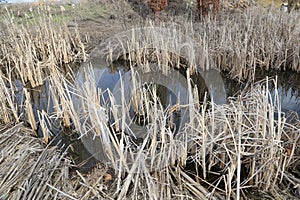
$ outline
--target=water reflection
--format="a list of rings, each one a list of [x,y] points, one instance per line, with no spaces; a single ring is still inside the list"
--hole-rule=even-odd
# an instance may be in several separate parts
[[[213,97],[215,103],[220,104],[227,103],[228,97],[233,97],[239,95],[244,88],[246,87],[247,83],[243,82],[238,82],[234,80],[227,78],[225,73],[221,73],[222,80],[219,80],[215,75],[216,73],[207,72],[193,75],[191,76],[193,85],[197,85],[197,89],[199,96],[200,103],[204,98],[206,92],[210,93]],[[257,71],[255,81],[259,81],[265,79],[268,75],[269,79],[274,78],[277,76],[278,84],[277,88],[279,97],[281,102],[282,111],[286,112],[289,111],[293,111],[300,115],[300,75],[294,72],[270,71]],[[111,90],[115,87],[115,85],[120,79],[120,75],[122,76],[130,69],[126,65],[125,68],[123,63],[115,63],[109,67],[98,66],[94,68],[96,74],[101,74],[101,79],[96,83],[99,88],[105,89],[107,88]],[[164,87],[158,86],[159,97],[160,97],[162,103],[166,106],[171,103],[174,104],[174,97],[172,97],[172,91],[171,91]],[[275,86],[270,81],[269,88],[274,99],[274,91]],[[217,87],[208,89],[208,87],[212,85]],[[208,83],[209,80],[212,83]],[[177,87],[180,87],[179,83]]]
[[[266,76],[274,78],[276,75],[278,78],[278,91],[282,107],[282,111],[286,112],[291,111],[295,112],[300,116],[300,75],[293,72],[282,72],[270,71],[272,72],[259,71],[257,74],[256,81],[258,81],[266,78]],[[214,101],[219,101],[219,103],[226,103],[227,97],[236,96],[245,88],[246,83],[241,83],[227,78],[225,74],[221,74],[222,80],[216,78],[214,73],[208,72],[192,76],[192,85],[197,86],[200,104],[208,90],[208,85],[214,85],[215,86],[222,85],[222,87],[215,87],[211,93],[213,95]],[[67,130],[62,128],[59,121],[51,119],[51,132],[55,135],[57,135],[56,140],[59,141],[63,141],[59,144],[67,146],[72,145],[73,147],[73,155],[77,163],[81,163],[83,161],[87,161],[87,165],[82,165],[82,169],[89,169],[96,163],[95,159],[91,159],[96,155],[91,155],[85,148],[81,141],[77,140],[78,135],[71,133],[73,130]],[[120,80],[120,77],[124,75],[131,70],[126,64],[117,62],[108,67],[102,66],[94,66],[93,70],[96,80],[97,87],[102,89],[102,91],[109,89],[109,90],[113,91]],[[28,89],[31,97],[35,118],[38,120],[37,112],[44,110],[50,115],[55,112],[49,91],[49,83],[45,82],[43,86],[32,89]],[[156,85],[157,95],[160,99],[160,101],[165,108],[170,105],[176,104],[178,100],[177,95],[173,91],[181,91],[183,95],[187,97],[186,86],[178,82],[176,76],[169,88],[178,88],[173,90],[161,85]],[[24,101],[24,97],[22,91],[23,89],[21,81],[15,81],[16,90],[15,94],[19,105],[23,105]],[[180,122],[180,114],[175,115],[175,122],[178,126]],[[270,83],[270,88],[273,98],[274,96],[274,85]],[[104,93],[104,97],[103,104],[107,103],[108,93]],[[41,137],[43,136],[38,125],[38,132]],[[134,115],[129,116],[134,120]],[[151,78],[159,79],[159,76]],[[82,76],[79,71],[78,77]],[[212,81],[209,83],[206,81],[208,80]],[[151,84],[147,87],[152,87]],[[133,113],[132,108],[130,113]]]
[[[277,90],[281,105],[282,112],[288,112],[292,111],[297,113],[300,117],[300,74],[294,72],[284,71],[266,71],[260,70],[256,72],[255,82],[266,79],[266,77],[275,79],[277,75]],[[236,96],[241,93],[241,91],[245,88],[248,83],[238,82],[227,78],[225,74],[222,74],[223,79],[226,90],[228,97]],[[275,91],[275,86],[273,82],[269,82],[269,89],[271,93],[272,98],[274,101]]]

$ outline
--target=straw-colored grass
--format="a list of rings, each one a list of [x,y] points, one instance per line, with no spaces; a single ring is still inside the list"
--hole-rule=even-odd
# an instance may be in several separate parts
[[[283,15],[277,11],[248,9],[244,14],[221,15],[222,20],[208,20],[197,24],[189,23],[181,27],[171,23],[157,26],[148,21],[144,27],[110,38],[102,47],[103,59],[111,61],[120,58],[129,60],[133,76],[131,83],[121,82],[119,90],[121,99],[116,99],[112,91],[104,91],[98,90],[91,66],[84,69],[83,77],[76,82],[60,72],[64,64],[86,60],[85,49],[77,33],[73,36],[65,25],[57,26],[43,18],[38,21],[32,35],[25,27],[33,25],[20,25],[10,22],[9,36],[1,46],[0,100],[1,120],[6,123],[11,122],[17,123],[24,115],[32,129],[17,125],[9,129],[1,127],[0,142],[1,151],[0,166],[0,198],[27,199],[86,199],[97,198],[120,199],[215,199],[248,198],[253,191],[262,198],[264,193],[274,199],[285,198],[297,198],[300,182],[299,175],[300,135],[299,119],[290,120],[286,113],[282,113],[275,80],[271,79],[251,85],[224,105],[216,105],[213,100],[204,99],[201,105],[198,101],[197,89],[192,87],[190,75],[200,69],[208,70],[214,67],[229,72],[233,78],[246,79],[253,79],[256,67],[267,69],[290,69],[299,72],[299,31],[296,27],[299,14],[295,13]],[[44,146],[41,140],[27,136],[40,126],[46,143],[50,142],[51,128],[47,126],[51,117],[61,121],[63,126],[70,127],[80,134],[80,138],[89,150],[96,154],[92,155],[113,171],[107,174],[104,167],[96,168],[85,176],[77,171],[75,175],[70,172],[70,163],[63,153],[59,153],[55,147]],[[143,65],[145,71],[149,70],[150,62],[155,62],[163,74],[168,74],[171,67],[179,68],[186,73],[188,89],[188,103],[165,108],[161,105],[154,86],[145,90],[138,84],[139,76],[134,71],[136,67]],[[14,78],[20,79],[25,87],[28,82],[33,87],[40,85],[47,79],[55,113],[46,113],[42,110],[37,111],[39,120],[35,119],[28,91],[24,88],[25,98],[25,109],[20,111],[14,94]],[[170,116],[175,109],[179,110],[187,107],[189,118],[183,129],[175,135],[170,127]],[[135,112],[146,117],[148,122],[146,126],[138,129],[128,121],[130,105]],[[270,82],[274,83],[275,99],[270,98]],[[105,92],[109,93],[108,104],[100,103]],[[126,92],[133,92],[131,101],[126,101]],[[133,91],[125,91],[125,84],[132,84]],[[141,137],[142,141],[136,141],[135,135]]]
[[[76,91],[78,100],[76,100],[78,117],[75,124],[83,137],[89,137],[95,140],[84,139],[94,152],[99,151],[94,156],[114,169],[116,178],[112,184],[111,190],[107,191],[108,196],[119,199],[128,198],[173,198],[178,195],[187,198],[219,198],[224,195],[228,199],[232,198],[246,197],[251,190],[264,192],[276,198],[288,195],[299,182],[297,175],[292,172],[299,167],[299,124],[292,124],[287,121],[288,116],[282,112],[276,87],[276,79],[258,83],[242,92],[241,96],[231,99],[227,105],[216,105],[211,103],[210,108],[206,102],[199,109],[198,103],[192,101],[188,104],[190,115],[190,120],[186,125],[185,131],[174,136],[166,124],[169,112],[163,110],[161,105],[152,104],[150,99],[155,100],[155,96],[151,98],[140,96],[146,104],[143,105],[150,117],[147,129],[143,129],[143,141],[136,147],[132,141],[133,135],[139,136],[139,130],[133,128],[126,122],[129,106],[123,98],[122,104],[116,104],[114,96],[110,96],[111,107],[105,109],[105,105],[99,104],[102,92],[96,89],[93,74],[88,68],[81,84]],[[270,90],[268,84],[275,83],[275,100],[270,102]],[[112,112],[113,124],[108,124],[106,113]],[[190,87],[189,98],[194,99],[195,92]],[[281,191],[287,184],[291,184],[289,190]],[[125,94],[124,88],[121,84],[121,94]],[[141,106],[139,112],[145,112]],[[278,112],[278,120],[274,117]],[[149,92],[154,95],[155,91]],[[133,82],[127,84],[137,84]],[[115,127],[119,127],[117,132]],[[116,137],[119,133],[121,137]],[[93,150],[93,146],[98,147]]]
[[[11,9],[6,9],[4,14],[0,17],[3,28],[1,31],[0,44],[0,82],[1,112],[1,119],[4,123],[15,122],[19,122],[20,118],[24,119],[28,121],[33,130],[37,130],[37,120],[32,107],[32,102],[30,94],[31,89],[44,84],[44,81],[48,81],[48,77],[59,77],[63,74],[69,78],[73,76],[69,71],[75,63],[81,62],[87,60],[87,55],[85,51],[85,47],[79,35],[77,27],[70,29],[64,22],[56,23],[52,15],[49,14],[46,6],[33,8],[37,9],[38,15],[34,15],[30,17],[25,17],[22,24],[16,19]],[[24,110],[22,105],[17,105],[17,94],[23,88],[24,93]],[[60,105],[55,105],[57,117],[60,117]],[[15,86],[17,80],[22,82],[21,89]],[[68,115],[65,118],[65,125],[70,124]],[[48,141],[48,134],[45,133],[45,141]],[[43,131],[47,131],[44,126]],[[58,101],[53,100],[55,104]]]
[[[14,86],[10,80],[10,77],[7,77],[3,75],[4,74],[0,72],[0,100],[1,104],[0,107],[1,115],[0,113],[1,119],[0,117],[1,122],[5,123],[6,124],[12,122],[19,122],[19,117],[17,112],[17,108],[16,101],[14,94]]]
[[[62,22],[59,24],[54,23],[52,17],[47,15],[46,11],[41,7],[40,13],[32,19],[30,24],[28,21],[21,24],[15,21],[9,9],[7,10],[7,14],[3,16],[3,25],[5,28],[3,32],[4,36],[0,37],[1,43],[0,50],[1,70],[8,74],[13,73],[14,76],[22,81],[23,85],[29,84],[33,87],[42,85],[45,78],[51,74],[52,66],[54,66],[61,71],[65,70],[66,64],[84,61],[86,58],[85,48],[79,36],[78,30],[75,28],[72,33],[65,23]]]
[[[274,69],[277,70],[291,70],[296,72],[300,72],[300,45],[299,40],[300,36],[299,23],[299,12],[281,13],[279,9],[269,8],[267,9],[256,7],[246,9],[243,13],[235,12],[231,14],[227,13],[222,13],[219,17],[212,19],[208,18],[202,22],[196,22],[174,18],[174,20],[167,23],[159,23],[147,22],[133,30],[110,37],[101,49],[101,55],[106,55],[108,60],[114,60],[117,58],[124,58],[138,63],[156,60],[164,66],[172,65],[177,67],[181,57],[188,60],[188,66],[192,73],[196,69],[206,70],[213,69],[218,69],[228,72],[231,77],[241,80],[254,80],[256,69],[259,68],[266,70]]]
[[[57,195],[64,198],[68,197],[60,193],[56,190],[66,189],[71,191],[71,184],[67,182],[69,181],[68,169],[71,165],[68,159],[64,158],[64,154],[60,154],[56,147],[46,147],[40,139],[34,138],[32,137],[33,131],[25,127],[21,124],[18,124],[12,127],[6,126],[1,126],[0,143],[2,155],[0,165],[1,172],[0,175],[0,199],[38,199],[43,198],[48,199],[53,198]]]

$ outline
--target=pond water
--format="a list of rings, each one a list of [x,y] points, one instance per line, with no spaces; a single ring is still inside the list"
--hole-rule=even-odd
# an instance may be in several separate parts
[[[291,111],[295,111],[300,117],[300,74],[292,72],[277,72],[275,71],[267,72],[262,71],[257,73],[256,80],[263,80],[266,76],[271,77],[278,76],[278,90],[282,105],[282,111],[286,112]],[[61,146],[66,145],[64,146],[72,145],[72,153],[77,163],[83,162],[81,166],[81,171],[89,171],[94,165],[97,162],[81,142],[82,141],[77,140],[78,135],[70,129],[62,128],[60,122],[52,119],[48,122],[51,123],[51,132],[56,136],[55,141]],[[112,91],[119,87],[120,77],[124,78],[125,75],[130,72],[130,68],[123,62],[116,62],[108,67],[95,65],[93,69],[97,79],[97,87],[102,89],[102,91],[109,89]],[[35,117],[38,121],[38,111],[44,110],[48,113],[55,113],[49,92],[49,83],[45,82],[43,86],[29,90],[31,96]],[[178,77],[173,79],[167,87],[156,84],[157,88],[157,95],[165,108],[171,105],[174,105],[178,99],[176,92],[181,92],[182,96],[186,96],[187,94],[185,90],[187,86],[180,82]],[[227,78],[223,73],[220,77],[221,77],[223,85],[219,89],[211,90],[212,96],[219,104],[226,103],[226,98],[239,94],[246,84],[240,83]],[[208,88],[202,74],[191,76],[193,85],[198,85],[199,101],[201,102]],[[23,105],[24,101],[24,98],[22,94],[22,85],[20,81],[16,81],[16,85],[18,92],[16,93],[19,105]],[[212,75],[208,75],[209,79],[213,79],[217,84],[221,81],[214,78],[214,72]],[[175,124],[180,122],[181,118],[180,114],[175,117]],[[134,119],[135,115],[132,109],[130,117]],[[38,124],[38,129],[37,131],[42,138],[42,134]],[[104,94],[104,100],[109,97]],[[145,125],[145,121],[144,123],[140,123],[137,125]],[[158,80],[158,75],[153,79]],[[182,76],[186,82],[185,75]],[[183,98],[181,102],[185,101]]]
[[[278,94],[281,101],[282,110],[283,112],[294,111],[300,116],[300,74],[295,72],[281,71],[257,71],[255,81],[259,81],[265,79],[268,75],[269,79],[274,78],[277,76],[278,82]],[[212,93],[215,103],[220,104],[227,103],[228,97],[236,96],[245,88],[247,84],[242,82],[238,82],[234,80],[227,78],[225,73],[220,73],[220,77],[217,77],[222,79],[222,87],[220,87],[221,91],[216,90],[212,90],[208,91],[208,87],[203,78],[203,74],[198,74],[191,76],[192,81],[194,85],[197,85],[198,89],[199,97],[199,101],[202,101],[206,92]],[[102,90],[109,89],[113,91],[115,86],[120,80],[120,76],[124,76],[124,75],[129,69],[128,67],[124,67],[124,63],[115,63],[109,67],[98,66],[94,66],[94,71],[96,75],[101,74],[101,78],[97,79],[97,87],[101,88]],[[172,91],[161,88],[159,96],[164,99],[163,102],[165,102],[165,106],[167,106],[167,102],[171,101],[174,104],[176,100]],[[271,94],[274,98],[274,85],[270,83],[269,85],[271,92]],[[213,80],[215,83],[219,81],[215,79],[215,73],[212,73],[209,78]],[[184,94],[182,87],[178,83],[179,91]],[[208,74],[211,72],[205,72]],[[218,83],[216,87],[220,84]]]

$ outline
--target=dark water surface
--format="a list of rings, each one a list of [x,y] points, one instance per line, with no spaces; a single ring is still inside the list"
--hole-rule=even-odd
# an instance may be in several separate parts
[[[292,111],[296,112],[300,117],[300,74],[295,72],[285,71],[257,71],[256,74],[255,81],[259,81],[265,79],[267,76],[269,80],[277,76],[278,84],[277,86],[279,98],[281,102],[282,110],[283,112]],[[128,67],[124,67],[124,64],[120,63],[113,63],[115,64],[109,67],[94,66],[94,70],[95,74],[101,74],[101,78],[98,79],[97,84],[98,87],[104,89],[108,88],[112,91],[117,83],[120,79],[120,75],[122,76],[129,70]],[[240,82],[227,78],[225,73],[220,73],[222,79],[223,87],[221,87],[221,92],[211,90],[211,92],[214,97],[214,102],[217,101],[217,104],[222,104],[227,102],[228,97],[233,97],[238,95],[246,87],[247,83]],[[205,92],[209,92],[208,87],[203,78],[203,74],[199,74],[191,76],[193,85],[197,85],[198,88],[199,98],[200,103],[204,99]],[[174,98],[174,94],[169,90],[165,88],[159,91],[159,97],[162,98],[165,104],[171,101],[173,104],[177,101]],[[271,94],[274,98],[274,85],[270,81],[269,85],[269,89],[271,92]],[[217,82],[220,82],[220,80],[215,80],[213,76],[210,78]],[[218,94],[223,92],[225,94]]]
[[[300,115],[300,74],[293,72],[278,72],[274,71],[268,72],[261,71],[257,73],[256,81],[263,80],[266,76],[271,77],[278,76],[278,90],[283,112],[293,111]],[[75,160],[81,167],[81,171],[89,171],[97,161],[93,157],[86,149],[79,139],[77,141],[78,134],[74,133],[71,129],[62,128],[61,123],[53,119],[51,119],[49,123],[51,123],[51,131],[56,138],[55,139],[59,146],[72,146],[71,151]],[[117,63],[117,62],[108,67],[98,66],[94,66],[93,70],[94,70],[97,87],[102,89],[102,91],[108,89],[112,91],[114,90],[120,80],[120,77],[123,76],[130,71],[130,68],[122,63]],[[49,92],[49,83],[45,82],[44,86],[43,86],[28,90],[31,96],[35,116],[38,121],[38,111],[45,110],[48,114],[55,113]],[[223,74],[221,74],[221,81],[224,85],[218,89],[220,90],[211,90],[213,98],[221,103],[226,103],[228,97],[236,96],[245,87],[246,83],[239,83],[228,78]],[[173,91],[163,86],[157,85],[157,94],[163,106],[166,107],[175,104],[178,99]],[[206,91],[208,91],[208,86],[206,85],[202,75],[195,75],[191,77],[193,85],[198,85],[199,101],[202,101]],[[19,105],[23,105],[24,101],[24,98],[22,94],[22,82],[16,81],[16,87],[18,91],[16,94]],[[178,87],[177,91],[181,91],[183,95],[186,94],[186,88],[181,83],[172,88]],[[39,127],[37,131],[42,138],[42,133]],[[176,124],[180,119],[179,115],[175,121]],[[210,79],[214,80],[213,75],[209,75]],[[104,99],[108,97],[107,94],[104,94]],[[274,91],[274,87],[270,86],[272,91]],[[215,80],[215,82],[220,83],[220,80]],[[134,114],[130,116],[134,119]]]

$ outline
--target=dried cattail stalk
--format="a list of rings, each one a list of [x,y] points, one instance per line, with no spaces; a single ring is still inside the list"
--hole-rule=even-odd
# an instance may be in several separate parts
[[[27,116],[27,119],[30,125],[33,130],[37,130],[36,120],[34,114],[32,106],[31,101],[30,95],[26,88],[23,88],[23,92],[25,97],[25,108]]]
[[[43,135],[44,140],[47,145],[49,142],[50,136],[51,138],[51,133],[49,129],[49,126],[50,122],[48,114],[43,110],[41,111],[42,112],[38,111],[39,124],[41,128]]]

